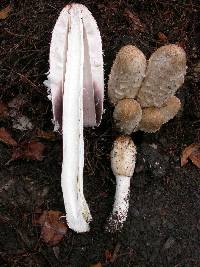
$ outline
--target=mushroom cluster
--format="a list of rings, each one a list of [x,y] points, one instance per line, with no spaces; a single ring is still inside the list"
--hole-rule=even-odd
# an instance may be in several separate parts
[[[179,87],[183,84],[186,71],[186,56],[184,50],[180,47],[176,45],[167,45],[157,49],[147,61],[143,53],[133,45],[128,45],[121,48],[117,55],[112,67],[108,84],[108,93],[110,101],[115,107],[113,115],[116,126],[122,133],[128,135],[138,130],[141,130],[148,133],[152,133],[158,131],[162,125],[174,117],[177,113],[181,106],[180,100],[174,95]],[[111,165],[113,172],[116,177],[116,186],[115,199],[112,212],[109,218],[106,229],[111,232],[121,229],[126,219],[129,205],[130,178],[133,174],[136,160],[136,148],[130,137],[126,136],[121,136],[116,139],[111,154]]]
[[[158,131],[162,125],[174,117],[177,113],[181,106],[180,100],[174,95],[179,87],[183,84],[186,71],[186,55],[183,49],[176,45],[171,44],[159,48],[153,53],[148,61],[140,50],[134,46],[130,45],[125,46],[120,49],[113,64],[109,78],[108,87],[108,93],[110,101],[115,107],[113,115],[116,125],[120,132],[127,134],[140,130],[148,133],[152,133]]]

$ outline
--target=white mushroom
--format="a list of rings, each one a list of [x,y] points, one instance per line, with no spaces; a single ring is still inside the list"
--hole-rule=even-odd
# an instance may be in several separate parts
[[[61,182],[66,213],[66,219],[69,227],[77,232],[84,232],[89,230],[89,223],[92,218],[83,193],[84,146],[83,131],[83,126],[95,126],[100,123],[103,107],[103,99],[104,81],[103,68],[102,47],[100,34],[96,23],[91,14],[85,6],[77,4],[72,4],[65,7],[62,11],[55,25],[52,35],[50,50],[50,69],[48,79],[45,83],[49,88],[52,101],[54,119],[56,126],[58,125],[63,134],[63,153],[62,176]]]
[[[131,178],[134,172],[136,157],[136,148],[131,138],[127,136],[120,136],[115,140],[113,148],[111,152],[111,165],[113,173],[116,177],[116,186],[115,199],[112,212],[108,221],[106,228],[108,231],[113,232],[122,228],[127,216],[129,205],[130,181]]]

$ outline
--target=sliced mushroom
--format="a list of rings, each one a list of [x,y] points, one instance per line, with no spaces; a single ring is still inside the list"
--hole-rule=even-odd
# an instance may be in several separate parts
[[[92,218],[83,193],[84,146],[83,131],[83,126],[97,126],[100,122],[103,110],[103,96],[104,86],[103,67],[102,46],[100,34],[96,23],[90,12],[85,6],[77,4],[72,4],[66,6],[62,11],[57,21],[53,31],[50,49],[50,70],[46,84],[49,88],[51,92],[54,120],[63,133],[63,158],[61,182],[66,213],[66,219],[69,227],[77,232],[84,232],[89,230],[89,223]]]
[[[148,64],[144,81],[143,81],[136,100],[140,103],[141,107],[161,107],[170,97],[174,95],[178,88],[182,85],[184,81],[184,77],[186,73],[186,55],[183,49],[176,45],[171,44],[169,45],[163,46],[156,50],[151,56]]]
[[[146,59],[143,53],[137,48],[131,45],[128,45],[121,48],[117,55],[112,67],[111,72],[109,76],[108,87],[108,92],[109,98],[112,104],[116,105],[119,100],[126,98],[135,98],[141,85],[143,79],[145,75],[146,65]]]

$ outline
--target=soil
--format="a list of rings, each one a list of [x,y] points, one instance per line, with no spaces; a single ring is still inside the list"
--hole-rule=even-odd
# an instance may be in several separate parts
[[[0,266],[49,266],[86,267],[99,262],[104,266],[129,267],[127,266],[142,267],[158,266],[167,267],[200,267],[200,170],[190,163],[180,168],[180,153],[188,144],[200,142],[200,45],[200,2],[196,0],[171,0],[100,1],[84,0],[79,2],[87,6],[97,21],[102,37],[105,67],[105,111],[100,127],[85,130],[85,151],[84,189],[93,217],[90,233],[77,234],[69,229],[64,240],[55,247],[48,246],[40,240],[40,228],[32,225],[32,216],[35,210],[58,210],[64,212],[63,200],[60,184],[60,178],[62,159],[62,139],[58,136],[54,142],[42,141],[46,146],[45,158],[42,162],[19,160],[6,165],[11,156],[11,148],[0,142],[0,200],[1,210],[0,221],[1,225],[0,246]],[[136,45],[148,57],[159,47],[168,43],[176,43],[184,48],[187,54],[187,74],[184,84],[177,93],[182,103],[183,108],[175,118],[165,125],[156,134],[145,134],[140,132],[131,135],[137,146],[138,154],[135,172],[131,184],[131,192],[130,207],[127,220],[122,231],[113,235],[104,231],[106,220],[112,208],[115,189],[115,178],[111,171],[109,155],[114,140],[118,134],[115,128],[112,118],[113,107],[108,102],[106,89],[109,71],[116,54],[123,45],[130,44]],[[16,97],[25,97],[25,103],[19,107],[21,113],[29,118],[34,126],[33,130],[22,131],[12,128],[11,120],[0,121],[0,126],[9,129],[17,142],[32,139],[34,129],[53,130],[51,104],[47,97],[47,90],[43,84],[48,70],[49,46],[53,27],[60,12],[67,2],[63,0],[24,0],[18,1],[12,0],[13,10],[7,19],[1,21],[0,81],[0,98],[5,104]],[[118,252],[111,263],[108,258],[108,254],[116,250]],[[1,0],[2,9],[9,2]]]

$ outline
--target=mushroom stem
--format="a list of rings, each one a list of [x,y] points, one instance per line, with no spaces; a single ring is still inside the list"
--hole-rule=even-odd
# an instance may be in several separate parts
[[[61,180],[64,201],[66,212],[66,219],[69,227],[77,232],[84,232],[89,230],[89,221],[91,220],[91,216],[83,194],[83,177],[84,155],[83,124],[83,65],[84,59],[83,36],[83,26],[81,19],[80,11],[77,9],[73,9],[71,19],[71,30],[68,35],[68,41],[67,66],[67,71],[65,75],[63,103],[63,160]]]
[[[117,230],[120,230],[123,226],[123,224],[126,220],[129,207],[130,187],[130,177],[124,176],[116,176],[116,186],[115,199],[112,212],[108,220],[108,224],[107,229],[108,231],[113,232]]]

